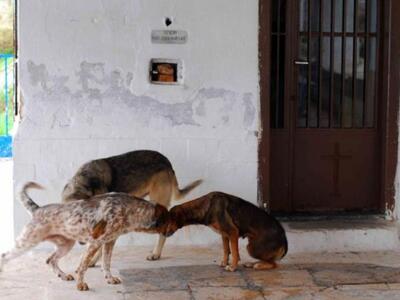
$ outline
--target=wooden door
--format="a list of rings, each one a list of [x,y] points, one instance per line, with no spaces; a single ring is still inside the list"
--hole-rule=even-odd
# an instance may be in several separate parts
[[[272,0],[271,50],[270,165],[271,210],[277,212],[329,213],[338,212],[376,212],[380,207],[380,162],[379,105],[377,98],[378,22],[379,8],[376,0]]]

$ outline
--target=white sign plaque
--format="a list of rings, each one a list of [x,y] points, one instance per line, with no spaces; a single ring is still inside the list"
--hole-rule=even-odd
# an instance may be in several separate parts
[[[186,44],[188,39],[188,35],[187,31],[183,30],[152,30],[151,35],[151,39],[152,43],[159,44]]]

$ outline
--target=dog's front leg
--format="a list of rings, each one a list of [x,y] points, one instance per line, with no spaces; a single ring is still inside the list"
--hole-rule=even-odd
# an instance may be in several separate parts
[[[236,270],[238,265],[239,259],[240,259],[239,256],[238,241],[239,237],[238,234],[234,233],[229,236],[229,239],[232,256],[232,261],[230,265],[227,265],[225,269],[232,272]]]
[[[226,267],[228,265],[229,261],[230,250],[229,243],[229,238],[226,236],[222,235],[223,249],[223,258],[220,265],[222,267]]]
[[[111,260],[113,248],[115,244],[116,240],[114,240],[103,245],[103,261],[102,266],[105,278],[107,283],[110,284],[120,284],[121,282],[120,278],[112,276],[110,269],[111,264]]]
[[[89,265],[90,268],[95,267],[97,262],[99,261],[100,257],[102,257],[102,248],[100,248],[99,251],[97,251],[93,257],[92,257],[90,262]]]
[[[151,253],[148,257],[147,255],[147,260],[157,260],[160,258],[162,250],[166,240],[166,236],[162,234],[159,234],[159,236],[158,241],[153,250],[152,255]]]
[[[88,285],[84,281],[84,275],[92,258],[99,249],[102,246],[98,244],[89,244],[85,253],[82,258],[79,266],[76,272],[77,274],[77,289],[81,291],[85,291],[89,289]]]

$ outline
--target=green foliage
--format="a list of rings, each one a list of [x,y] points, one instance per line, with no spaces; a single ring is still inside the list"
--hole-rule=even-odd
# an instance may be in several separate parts
[[[14,11],[14,7],[7,2],[0,2],[0,53],[10,54],[14,53],[14,36],[13,31]]]
[[[0,53],[7,54],[13,54],[14,53],[13,38],[13,34],[12,30],[0,30]]]
[[[9,98],[8,105],[8,131],[10,132],[13,126],[14,120],[14,105],[13,100],[14,90],[12,87],[8,92],[8,100]],[[0,93],[0,136],[2,136],[6,134],[5,117],[6,116],[5,109],[5,102],[4,91]]]

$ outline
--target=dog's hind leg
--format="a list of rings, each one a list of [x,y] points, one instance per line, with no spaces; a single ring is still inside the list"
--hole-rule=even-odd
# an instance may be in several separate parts
[[[243,263],[243,266],[246,268],[253,268],[256,263],[257,262],[245,262],[247,263]]]
[[[161,172],[154,175],[151,179],[151,181],[148,186],[148,193],[150,201],[154,203],[157,203],[167,208],[168,208],[172,199],[173,189],[173,179],[170,173],[166,172]]]
[[[255,253],[254,246],[254,239],[249,238],[248,241],[247,250],[250,255],[251,256],[255,258],[259,258],[257,254]],[[246,268],[253,268],[256,263],[257,262],[247,262],[242,265]]]
[[[274,260],[275,256],[275,252],[269,250],[266,246],[266,242],[262,239],[253,239],[249,238],[247,248],[248,252],[252,257],[261,260],[257,262],[252,262],[244,264],[244,266],[249,268],[253,268],[257,270],[266,270],[273,269],[277,267],[277,265]]]
[[[120,284],[121,280],[119,278],[112,275],[110,270],[111,264],[111,260],[113,248],[115,244],[116,240],[114,240],[103,245],[103,262],[102,267],[104,274],[106,280],[108,284]]]
[[[81,291],[85,291],[89,289],[89,288],[85,281],[84,280],[84,275],[92,258],[99,249],[100,249],[101,245],[95,244],[89,244],[87,249],[85,253],[82,257],[80,264],[76,272],[77,274],[77,289]]]
[[[74,277],[72,275],[64,273],[59,267],[58,263],[60,259],[70,252],[75,243],[75,241],[70,239],[68,239],[62,236],[55,236],[51,237],[46,240],[49,241],[55,244],[57,248],[55,252],[46,260],[46,263],[50,265],[55,274],[63,280],[68,281],[74,280]]]
[[[222,235],[221,234],[223,245],[223,258],[220,265],[221,267],[225,267],[228,265],[229,261],[229,256],[231,252],[230,253],[229,241],[229,237]]]
[[[16,240],[15,245],[13,249],[5,253],[1,254],[0,259],[0,272],[4,264],[13,259],[18,257],[35,246],[43,240],[42,234],[40,228],[37,227],[31,224],[27,224],[24,228],[21,234]]]
[[[239,234],[235,232],[236,233],[232,233],[229,237],[230,249],[231,247],[232,260],[231,264],[226,266],[225,269],[232,272],[236,270],[240,259],[238,245]]]

